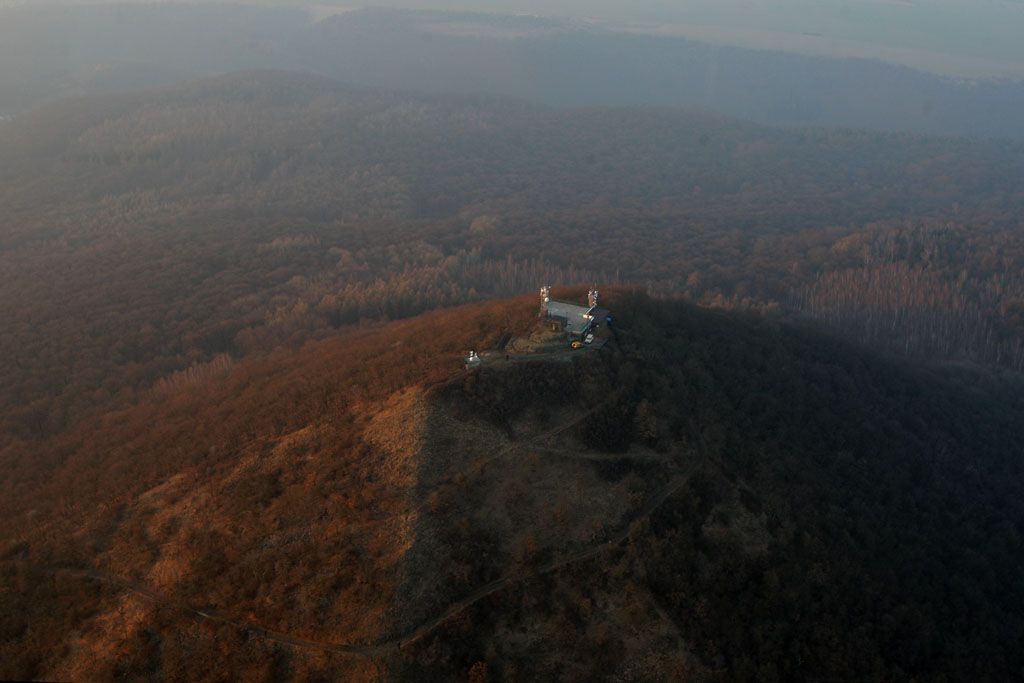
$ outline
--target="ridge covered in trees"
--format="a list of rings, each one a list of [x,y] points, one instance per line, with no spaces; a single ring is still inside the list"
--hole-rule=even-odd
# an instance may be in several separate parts
[[[616,314],[613,343],[568,362],[500,364],[462,372],[462,348],[491,346],[507,333],[522,334],[537,320],[532,296],[448,310],[400,322],[341,330],[295,349],[281,348],[190,375],[97,420],[83,421],[19,454],[3,482],[0,586],[10,608],[0,614],[0,675],[13,678],[202,677],[215,665],[247,678],[597,678],[719,680],[1012,678],[1021,667],[1024,603],[1018,558],[1024,518],[1021,463],[1024,387],[1018,379],[894,360],[830,336],[745,313],[712,311],[614,288],[604,298]],[[338,644],[363,645],[370,656],[338,651]]]
[[[65,101],[0,125],[0,313],[6,325],[0,340],[0,441],[41,438],[108,406],[124,405],[208,365],[323,336],[352,323],[400,318],[443,306],[532,291],[540,283],[633,282],[660,296],[684,298],[707,305],[815,318],[857,339],[913,355],[1022,368],[1022,194],[1024,147],[1018,144],[840,130],[774,130],[698,112],[663,109],[554,109],[500,99],[419,95],[345,86],[320,77],[254,71],[154,91]]]

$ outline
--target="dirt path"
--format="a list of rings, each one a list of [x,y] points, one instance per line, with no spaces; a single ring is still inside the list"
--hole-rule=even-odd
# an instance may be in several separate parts
[[[601,463],[612,463],[622,461],[649,462],[667,464],[671,458],[671,454],[667,454],[652,452],[638,452],[628,451],[621,453],[609,453],[568,451],[561,449],[534,445],[532,449],[536,453],[551,457],[568,460]]]
[[[360,656],[373,660],[383,653],[379,646],[325,642],[306,639],[275,631],[252,622],[233,618],[213,609],[202,609],[173,599],[149,587],[112,574],[91,570],[84,570],[59,568],[50,570],[50,573],[92,580],[116,586],[157,604],[185,612],[201,619],[223,623],[251,633],[270,641],[293,647]]]
[[[649,501],[627,525],[608,540],[552,561],[530,571],[514,568],[500,578],[478,588],[452,604],[440,614],[407,633],[374,644],[334,643],[303,638],[270,629],[250,621],[234,618],[213,609],[202,609],[173,599],[149,587],[112,574],[93,570],[67,569],[51,569],[51,573],[97,581],[116,586],[157,604],[170,607],[190,614],[198,618],[227,624],[275,643],[296,648],[362,657],[375,662],[386,655],[394,653],[420,640],[449,620],[481,600],[531,575],[544,575],[615,549],[625,543],[635,523],[648,517],[686,484],[695,467],[691,466],[685,473],[678,474]]]
[[[519,449],[534,447],[539,450],[550,451],[552,449],[540,448],[537,445],[571,429],[608,404],[602,403],[587,410],[569,421],[531,437],[521,442],[514,442],[507,444],[487,457],[476,460],[470,465],[480,472],[489,464]],[[401,518],[405,518],[425,512],[429,507],[430,503],[426,500],[414,507],[402,512],[350,523],[341,529],[347,531],[371,527]],[[441,490],[453,484],[445,482],[440,482],[430,492]]]
[[[614,550],[627,540],[635,523],[648,517],[663,504],[688,481],[692,468],[685,475],[678,475],[647,504],[633,520],[609,540],[563,557],[543,565],[531,571],[513,571],[494,581],[479,588],[448,607],[443,613],[406,634],[387,642],[401,648],[412,644],[424,637],[453,617],[479,601],[530,575],[545,575],[581,561],[595,557],[607,551]]]
[[[308,639],[273,630],[253,622],[232,617],[213,609],[202,609],[174,599],[142,584],[111,574],[94,570],[55,568],[50,573],[92,580],[119,587],[154,603],[176,609],[201,619],[227,624],[272,642],[295,648],[362,657],[376,663],[382,658],[412,644],[428,635],[450,619],[486,597],[496,593],[530,575],[544,575],[619,547],[627,539],[634,523],[649,516],[686,483],[695,465],[691,465],[685,473],[679,473],[642,508],[625,527],[608,540],[527,571],[520,568],[506,567],[507,573],[497,580],[480,587],[447,607],[442,613],[404,634],[373,644],[337,643]],[[516,450],[540,444],[576,426],[606,405],[602,403],[565,422],[521,442],[510,443],[474,465],[480,468]],[[423,512],[428,504],[424,502],[409,511],[349,525],[355,527],[379,524],[398,517]],[[544,355],[545,357],[575,355],[581,351],[571,351]]]

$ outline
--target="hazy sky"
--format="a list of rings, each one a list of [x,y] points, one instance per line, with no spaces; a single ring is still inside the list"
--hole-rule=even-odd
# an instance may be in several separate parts
[[[1024,0],[240,0],[251,4],[301,6],[321,9],[364,6],[462,10],[566,16],[634,30],[686,36],[744,46],[840,56],[874,57],[940,72],[968,76],[1024,76]],[[92,0],[0,0],[0,5],[35,4],[97,3]]]
[[[634,28],[681,34],[754,47],[769,47],[842,56],[874,56],[939,71],[975,75],[1024,74],[1024,0],[354,0],[334,3],[368,6],[395,6],[564,15],[623,25],[642,25]]]

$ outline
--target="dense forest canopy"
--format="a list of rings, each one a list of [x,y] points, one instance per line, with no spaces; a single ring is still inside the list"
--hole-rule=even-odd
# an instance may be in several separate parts
[[[325,79],[289,73],[253,71],[140,94],[84,98],[50,106],[0,126],[0,207],[6,220],[0,238],[0,312],[7,324],[1,350],[3,431],[24,438],[38,437],[111,400],[122,401],[191,366],[310,338],[358,320],[395,318],[465,301],[531,291],[541,282],[634,282],[658,293],[729,307],[808,314],[859,337],[910,353],[1023,368],[1021,211],[1024,147],[1017,144],[847,131],[768,129],[710,114],[666,109],[556,109],[497,99],[417,95],[344,86]]]

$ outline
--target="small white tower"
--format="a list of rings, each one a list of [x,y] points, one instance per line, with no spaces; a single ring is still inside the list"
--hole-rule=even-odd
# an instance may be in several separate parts
[[[548,310],[548,305],[550,301],[551,286],[546,285],[541,287],[540,291],[541,301],[540,313],[541,317],[546,317]]]
[[[588,304],[591,309],[595,308],[598,305],[599,295],[598,289],[594,288],[589,291],[588,298]]]

